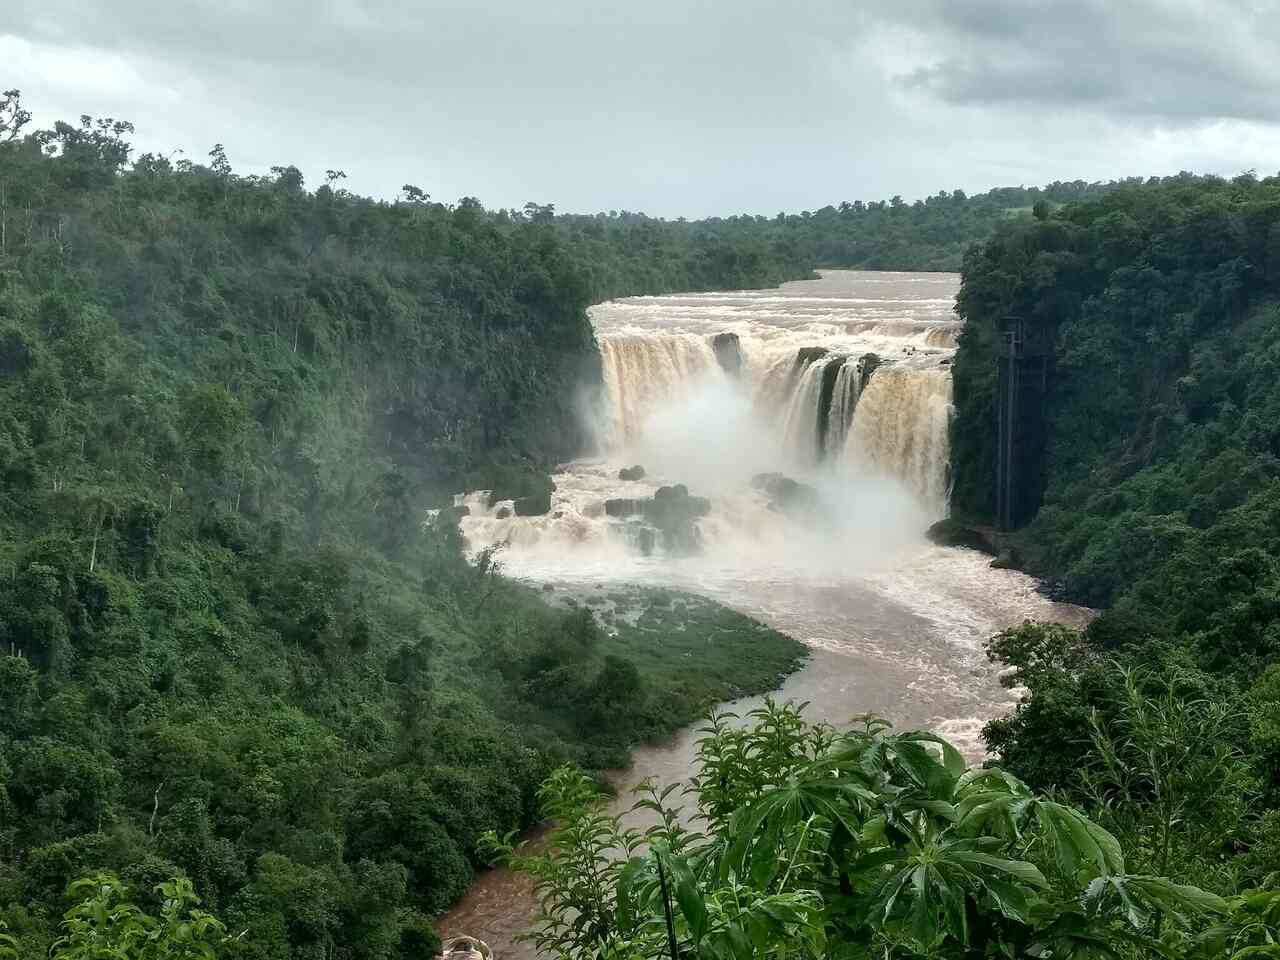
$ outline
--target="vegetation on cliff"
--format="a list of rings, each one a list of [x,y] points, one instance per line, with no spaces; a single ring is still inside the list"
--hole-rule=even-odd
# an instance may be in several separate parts
[[[967,257],[958,308],[966,323],[955,364],[954,511],[989,518],[995,491],[994,392],[999,321],[1012,313],[1043,329],[1056,348],[1056,370],[1048,400],[1048,451],[1043,467],[1044,506],[1020,539],[1032,569],[1060,581],[1072,600],[1114,610],[1098,627],[1100,635],[1115,618],[1140,619],[1139,633],[1202,635],[1207,657],[1221,656],[1248,673],[1280,651],[1229,612],[1242,601],[1274,590],[1280,470],[1280,315],[1280,178],[1230,180],[1182,176],[1112,191],[1101,199],[1067,207],[1051,217],[1008,224]]]
[[[840,737],[772,708],[753,732],[713,725],[697,790],[710,838],[697,840],[666,818],[647,857],[584,894],[587,872],[534,865],[578,900],[613,910],[586,932],[621,958],[671,949],[714,956],[809,956],[833,945],[847,955],[972,957],[978,949],[1089,956],[1225,956],[1275,939],[1275,896],[1239,892],[1271,884],[1280,844],[1280,669],[1277,650],[1280,182],[1191,178],[845,205],[802,215],[667,222],[629,213],[558,217],[549,206],[490,212],[473,199],[441,204],[411,184],[394,203],[350,195],[336,170],[314,191],[287,165],[264,177],[237,175],[218,146],[204,164],[130,153],[128,123],[88,119],[33,132],[14,93],[0,104],[0,953],[93,957],[203,922],[201,937],[154,956],[226,954],[248,960],[422,957],[435,943],[429,919],[464,889],[494,836],[532,824],[547,801],[577,828],[597,823],[585,780],[562,769],[620,763],[630,742],[674,729],[725,695],[769,688],[800,654],[794,642],[709,604],[658,593],[559,608],[504,578],[492,554],[467,564],[455,523],[420,519],[460,488],[546,501],[550,463],[577,450],[576,391],[599,378],[586,305],[609,295],[765,285],[806,275],[813,265],[945,270],[993,227],[995,237],[965,256],[961,312],[969,322],[956,363],[955,506],[975,516],[989,512],[995,323],[1012,311],[1048,328],[1059,347],[1042,513],[1018,540],[1028,561],[1078,599],[1109,607],[1085,637],[1040,625],[1006,633],[991,645],[1029,694],[1016,714],[987,731],[1009,774],[962,771],[945,744],[876,728]],[[717,657],[687,656],[715,634]],[[192,913],[195,886],[211,914]]]
[[[999,224],[1031,220],[1033,213],[1045,213],[1062,205],[1100,196],[1136,181],[1093,182],[1053,182],[1043,187],[1002,187],[970,196],[962,190],[946,191],[909,203],[898,197],[885,200],[847,202],[797,214],[779,214],[774,222],[804,256],[804,262],[819,267],[913,271],[960,271],[967,248],[987,238]]]
[[[987,739],[1007,769],[1039,789],[1053,789],[1081,804],[1125,842],[1150,844],[1147,865],[1228,896],[1254,884],[1275,888],[1280,798],[1280,648],[1276,599],[1280,590],[1280,178],[1183,176],[1124,187],[1031,221],[1006,224],[966,257],[959,309],[967,322],[955,364],[954,509],[970,519],[990,517],[994,490],[994,390],[999,322],[1006,315],[1019,315],[1055,345],[1056,367],[1047,401],[1047,447],[1040,477],[1029,478],[1044,491],[1040,513],[1012,538],[1030,570],[1053,581],[1065,597],[1102,608],[1084,635],[1053,626],[1027,625],[994,638],[990,655],[1013,668],[1009,681],[1027,690],[1016,713],[987,727]]]
[[[30,132],[16,95],[0,97],[0,917],[24,958],[43,955],[58,936],[68,882],[103,869],[121,878],[145,916],[160,916],[166,895],[153,890],[177,875],[193,881],[208,908],[238,934],[224,948],[244,959],[422,957],[434,939],[428,920],[468,886],[484,830],[522,828],[537,818],[536,786],[565,760],[593,769],[624,762],[626,745],[692,720],[728,692],[767,689],[797,661],[797,644],[744,618],[647,594],[630,601],[648,648],[636,658],[585,611],[558,611],[502,576],[491,555],[466,564],[456,524],[422,525],[426,509],[463,487],[546,496],[545,467],[574,450],[575,388],[593,380],[596,353],[585,311],[599,279],[561,229],[532,215],[496,215],[472,200],[439,205],[412,188],[395,204],[348,195],[337,171],[312,192],[290,166],[263,177],[237,176],[218,147],[205,165],[130,154],[128,123],[91,119]],[[785,269],[757,264],[720,277],[714,256],[700,278],[707,285],[774,282]],[[701,670],[684,645],[714,629],[738,652]],[[665,238],[684,259],[699,259],[703,238],[687,233]],[[654,281],[685,284],[685,272]]]

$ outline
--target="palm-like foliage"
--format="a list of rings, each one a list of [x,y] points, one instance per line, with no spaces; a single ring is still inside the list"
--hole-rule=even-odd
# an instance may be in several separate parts
[[[155,892],[163,899],[160,917],[152,917],[128,901],[128,888],[112,875],[100,874],[75,881],[68,888],[69,895],[83,898],[64,915],[63,934],[52,946],[51,956],[59,960],[214,960],[227,940],[225,927],[219,920],[197,907],[200,901],[188,879],[178,878],[157,885]]]
[[[578,817],[578,825],[563,819],[546,853],[511,861],[538,877],[551,932],[534,935],[542,947],[562,957],[836,958],[1123,957],[1200,949],[1186,932],[1211,915],[1226,915],[1229,904],[1211,893],[1156,877],[1129,875],[1120,845],[1111,834],[1072,807],[1035,795],[1015,777],[996,769],[969,770],[954,747],[929,732],[892,733],[884,723],[868,718],[850,733],[805,723],[797,707],[769,703],[738,726],[731,715],[713,716],[700,750],[700,767],[688,789],[705,834],[695,833],[652,787],[640,804],[661,813],[661,822],[643,837],[592,807],[588,780],[562,770],[548,786],[555,799],[576,798],[556,815]],[[586,900],[581,892],[602,882],[609,889]],[[1159,938],[1159,917],[1170,920]]]

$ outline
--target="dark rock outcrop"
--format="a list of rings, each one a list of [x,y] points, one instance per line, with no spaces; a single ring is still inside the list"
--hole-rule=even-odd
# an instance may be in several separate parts
[[[796,355],[796,366],[801,367],[806,366],[821,358],[825,357],[829,352],[828,347],[818,346],[798,348]]]
[[[623,481],[638,481],[644,479],[646,472],[644,467],[640,465],[636,465],[623,468],[619,471],[618,478]]]
[[[992,560],[989,565],[993,569],[1018,569],[1020,565],[1016,551],[1007,546],[1000,550],[995,559]]]
[[[695,553],[702,547],[696,521],[711,512],[710,499],[691,495],[683,484],[660,487],[651,498],[612,498],[605,501],[605,515],[617,518],[636,518],[640,521],[627,525],[633,543],[644,554],[650,553],[660,537],[663,548],[670,554],[684,554]]]
[[[871,353],[867,353],[862,356],[859,361],[860,373],[860,382],[859,386],[860,392],[865,389],[873,374],[885,362],[877,354]]]
[[[513,502],[513,508],[516,516],[539,516],[547,514],[550,510],[551,496],[550,492],[517,498]]]
[[[1000,548],[991,532],[948,518],[932,524],[925,533],[931,542],[941,546],[969,548],[994,556],[1000,554]]]
[[[691,496],[683,483],[671,486],[659,488],[647,508],[646,517],[660,532],[664,549],[671,554],[685,555],[699,552],[701,548],[701,536],[696,524],[696,520],[710,513],[711,505],[707,498]]]
[[[743,364],[743,357],[739,338],[736,333],[726,332],[712,336],[710,342],[718,364],[727,375],[736,376],[740,374]]]
[[[780,473],[764,473],[753,476],[751,483],[753,487],[766,495],[772,508],[787,513],[805,512],[812,513],[821,509],[823,505],[822,498],[816,488],[795,480]]]
[[[690,495],[686,486],[682,484],[661,487],[656,491],[647,515],[657,525],[662,526],[662,521],[666,518],[682,519],[686,518],[695,519],[708,515],[712,509],[709,498]]]

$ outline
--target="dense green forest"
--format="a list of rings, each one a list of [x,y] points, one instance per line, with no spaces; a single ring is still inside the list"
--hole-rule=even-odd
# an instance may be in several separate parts
[[[627,745],[674,729],[729,695],[772,688],[800,657],[796,643],[717,606],[658,593],[614,599],[635,614],[606,632],[585,608],[558,611],[503,576],[490,555],[467,564],[454,513],[422,521],[457,490],[483,488],[546,499],[548,466],[575,450],[575,391],[594,382],[597,353],[584,309],[603,290],[633,290],[641,281],[585,263],[585,243],[536,215],[491,213],[471,199],[444,206],[409,186],[400,202],[382,203],[346,194],[337,171],[312,192],[292,166],[259,178],[236,175],[219,147],[204,165],[130,154],[128,123],[89,119],[33,131],[15,93],[0,98],[0,915],[23,958],[42,956],[58,933],[68,882],[103,869],[116,874],[157,917],[167,896],[152,889],[180,875],[239,937],[227,949],[243,958],[423,957],[434,940],[428,918],[461,894],[480,863],[479,835],[534,823],[538,783],[562,761],[593,769],[625,763]],[[764,284],[807,272],[760,254],[759,238],[722,238],[716,230],[653,232],[619,224],[600,241],[620,248],[616,263],[661,262],[643,281],[669,287]],[[713,633],[723,657],[688,658]],[[114,903],[125,895],[112,886],[89,900]]]
[[[965,251],[1004,222],[1030,220],[1034,211],[1055,209],[1069,202],[1101,196],[1141,180],[1102,183],[1058,182],[1042,187],[1003,187],[969,197],[960,189],[908,203],[901,199],[845,202],[813,211],[769,217],[745,215],[696,221],[666,221],[628,212],[592,215],[556,215],[552,208],[529,204],[521,214],[499,213],[505,223],[515,217],[553,224],[576,258],[586,265],[593,300],[634,293],[652,294],[672,290],[736,289],[797,278],[816,268],[922,271],[959,271]]]
[[[1032,624],[993,639],[991,655],[1015,669],[1010,679],[1029,691],[1015,715],[989,724],[986,738],[1006,768],[1036,788],[1057,790],[1108,820],[1118,835],[1155,844],[1161,869],[1225,895],[1253,884],[1275,885],[1280,854],[1280,269],[1280,179],[1247,175],[1230,180],[1186,175],[1132,184],[1031,220],[1006,224],[966,256],[958,309],[967,322],[954,368],[957,415],[953,424],[954,510],[969,520],[989,519],[993,506],[995,356],[1001,317],[1020,315],[1054,344],[1055,364],[1047,400],[1047,447],[1035,485],[1044,492],[1040,512],[1012,538],[1026,568],[1050,580],[1061,596],[1102,609],[1084,634]],[[1121,817],[1116,806],[1131,801],[1147,805]]]
[[[1250,629],[1238,604],[1268,593],[1278,547],[1275,516],[1279,450],[1280,362],[1280,179],[1222,179],[1182,176],[1112,192],[1100,200],[1066,207],[1053,217],[1007,225],[967,257],[958,310],[967,321],[955,367],[954,508],[960,515],[990,515],[994,493],[993,393],[999,317],[1014,313],[1045,329],[1056,348],[1056,373],[1048,400],[1049,441],[1043,469],[1044,507],[1018,540],[1032,569],[1055,578],[1072,599],[1110,610],[1094,628],[1098,636],[1137,632],[1160,636],[1195,635],[1216,666],[1252,675],[1278,652],[1263,633]]]
[[[889,200],[847,202],[800,214],[780,215],[774,221],[803,255],[804,262],[820,267],[914,271],[960,271],[967,248],[988,237],[1001,222],[1030,220],[1033,212],[1047,212],[1064,204],[1101,196],[1136,181],[1127,180],[1102,183],[1056,182],[1043,187],[1002,187],[968,197],[963,190],[947,191],[910,203],[897,196]]]

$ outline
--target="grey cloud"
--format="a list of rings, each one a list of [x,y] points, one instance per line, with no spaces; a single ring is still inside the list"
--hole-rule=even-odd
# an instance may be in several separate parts
[[[845,199],[926,195],[942,188],[983,189],[1001,182],[1172,172],[1189,163],[1230,173],[1246,167],[1274,168],[1280,145],[1273,92],[1279,88],[1275,7],[1231,0],[1231,11],[1194,0],[1085,0],[1071,4],[1034,0],[656,0],[626,5],[576,0],[9,0],[0,34],[0,61],[6,33],[30,45],[29,79],[0,70],[0,86],[21,85],[35,109],[122,116],[137,122],[139,149],[183,148],[195,159],[221,141],[239,169],[259,173],[276,163],[297,163],[314,183],[327,167],[347,170],[351,189],[389,197],[407,180],[446,200],[474,194],[493,206],[553,201],[562,209],[634,208],[670,215],[813,208]],[[1244,118],[1230,137],[1213,127],[1222,118]],[[127,65],[109,85],[98,81],[120,63]],[[1187,133],[1173,142],[1162,132],[1173,127]]]
[[[1280,8],[1277,4],[1236,1],[1206,3],[1145,0],[1026,3],[1018,0],[981,0],[969,4],[935,1],[893,7],[925,41],[932,41],[938,53],[933,60],[898,77],[904,86],[956,105],[1018,104],[1034,107],[1068,106],[1182,123],[1228,118],[1277,122],[1280,116]]]

